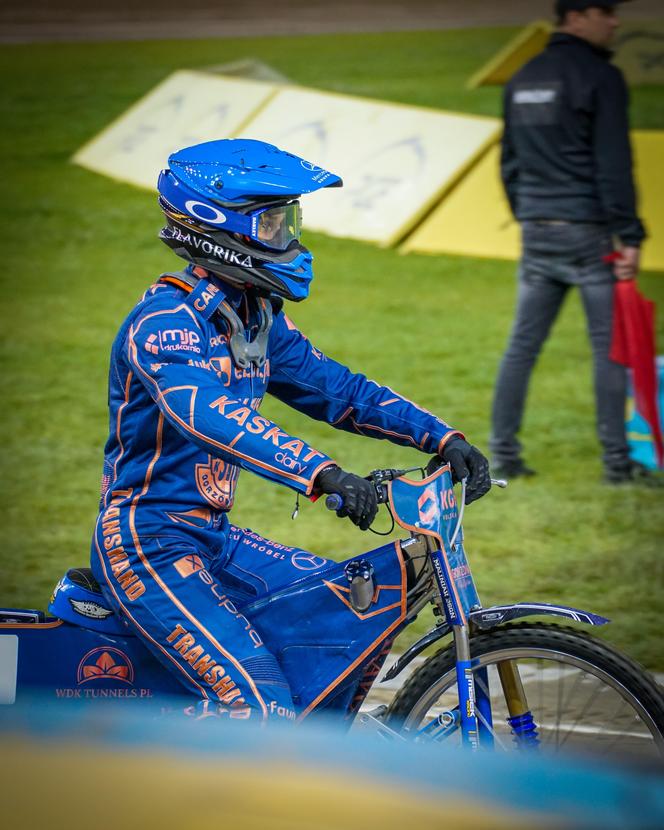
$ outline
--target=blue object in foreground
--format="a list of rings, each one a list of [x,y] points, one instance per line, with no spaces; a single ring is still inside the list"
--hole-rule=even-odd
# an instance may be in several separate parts
[[[628,400],[628,411],[626,426],[630,455],[633,460],[644,465],[649,469],[654,470],[658,469],[656,451],[651,428],[645,419],[636,411],[631,373],[629,373]],[[658,396],[658,406],[661,426],[664,433],[664,356],[658,356],[657,361]]]
[[[113,812],[114,826],[184,827],[211,826],[216,816],[225,824],[258,829],[319,826],[322,821],[329,830],[379,827],[383,830],[400,829],[408,822],[417,829],[486,827],[515,830],[541,826],[611,830],[621,828],[661,828],[664,824],[664,779],[659,768],[631,769],[568,756],[453,751],[448,746],[390,742],[360,732],[344,735],[321,720],[298,729],[286,724],[263,729],[213,718],[195,721],[181,715],[163,716],[156,705],[152,717],[146,717],[144,708],[58,707],[36,698],[27,705],[0,708],[0,771],[5,789],[0,811],[8,828],[54,827],[53,817],[76,819],[102,809]],[[75,807],[63,797],[69,787],[76,792]]]

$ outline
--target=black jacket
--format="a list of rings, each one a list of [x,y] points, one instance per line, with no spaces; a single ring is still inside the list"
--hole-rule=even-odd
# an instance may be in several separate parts
[[[636,212],[628,121],[628,92],[621,72],[609,62],[611,53],[572,35],[554,32],[544,51],[526,64],[510,81],[505,89],[504,106],[505,129],[502,144],[501,175],[513,213],[520,220],[540,219],[606,223],[610,231],[628,245],[638,245],[646,234]]]

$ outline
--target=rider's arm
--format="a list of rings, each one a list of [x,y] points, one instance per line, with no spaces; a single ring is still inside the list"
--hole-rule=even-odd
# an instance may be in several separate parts
[[[126,353],[131,369],[141,381],[169,423],[185,437],[210,453],[305,494],[311,493],[316,476],[320,470],[331,463],[331,459],[299,439],[285,432],[257,411],[258,402],[236,399],[224,385],[217,370],[218,364],[207,360],[208,335],[193,311],[185,304],[145,312],[132,323],[126,338]]]
[[[337,428],[376,438],[387,439],[395,443],[415,447],[427,453],[440,453],[449,437],[460,433],[432,414],[404,398],[392,390],[351,371],[317,350],[282,312],[275,316],[270,338],[271,373],[268,391],[292,407],[318,420],[325,421]]]

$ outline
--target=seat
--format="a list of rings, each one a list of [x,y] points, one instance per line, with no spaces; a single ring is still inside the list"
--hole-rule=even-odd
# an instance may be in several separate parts
[[[73,568],[68,570],[66,575],[73,583],[94,593],[102,595],[101,587],[94,577],[90,568]]]
[[[94,577],[90,568],[73,568],[68,570],[58,583],[48,607],[49,611],[56,617],[68,623],[110,634],[126,633],[126,626],[114,612],[108,601],[103,595],[101,587]]]

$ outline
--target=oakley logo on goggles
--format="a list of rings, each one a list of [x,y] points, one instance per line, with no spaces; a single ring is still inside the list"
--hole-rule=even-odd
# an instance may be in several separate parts
[[[268,248],[280,251],[286,250],[292,242],[300,239],[302,222],[300,205],[297,200],[253,210],[246,214],[238,213],[224,206],[218,206],[195,193],[177,180],[167,169],[160,173],[159,190],[166,202],[182,215],[183,219],[194,219],[206,225],[247,236]]]

